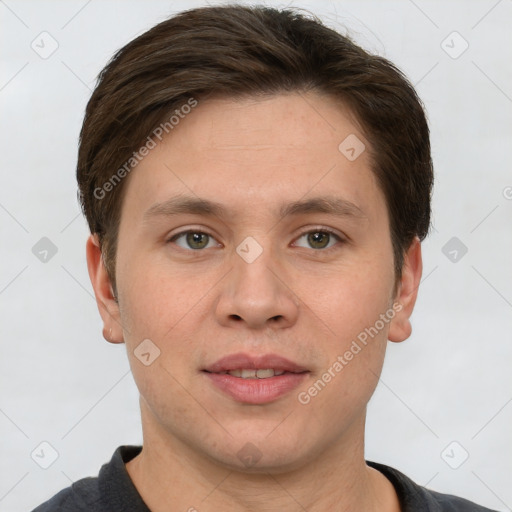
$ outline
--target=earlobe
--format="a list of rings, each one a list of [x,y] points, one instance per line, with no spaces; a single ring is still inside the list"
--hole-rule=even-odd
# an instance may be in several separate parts
[[[86,245],[86,255],[89,275],[94,291],[97,304],[103,323],[103,335],[106,340],[112,343],[121,343],[124,341],[119,309],[118,304],[113,292],[112,284],[105,267],[97,234],[91,234],[88,239]]]
[[[421,243],[418,237],[415,237],[404,256],[404,262],[402,271],[402,275],[394,302],[401,307],[394,308],[396,313],[390,324],[388,335],[388,339],[393,342],[401,342],[407,339],[411,335],[412,329],[410,321],[410,317],[413,311],[417,296],[422,273],[422,266]]]

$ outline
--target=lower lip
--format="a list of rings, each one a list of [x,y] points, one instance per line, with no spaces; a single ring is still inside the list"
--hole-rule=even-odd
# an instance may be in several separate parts
[[[251,404],[265,404],[276,400],[299,386],[306,376],[308,372],[298,373],[285,373],[281,375],[262,379],[245,379],[225,374],[203,372],[213,383],[215,386],[235,400],[242,403]]]

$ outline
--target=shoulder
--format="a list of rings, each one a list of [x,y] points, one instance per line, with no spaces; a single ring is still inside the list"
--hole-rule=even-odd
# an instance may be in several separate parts
[[[429,494],[432,498],[439,506],[439,510],[446,512],[497,512],[460,497],[429,490],[423,488],[425,492]]]
[[[398,496],[403,512],[497,512],[497,511],[489,509],[463,498],[430,490],[417,484],[408,477],[399,471],[391,467],[378,463],[367,461],[367,464],[385,475],[390,480],[394,487]]]
[[[46,502],[37,507],[32,512],[111,512],[113,510],[135,510],[145,512],[149,512],[133,484],[124,464],[140,453],[142,446],[120,446],[115,451],[110,461],[103,465],[97,477],[87,477],[77,481],[69,487],[62,490]]]
[[[77,512],[81,511],[98,512],[103,512],[101,508],[98,508],[100,497],[98,482],[98,478],[87,477],[74,483],[69,487],[62,490],[55,495],[49,500],[37,507],[33,512]]]

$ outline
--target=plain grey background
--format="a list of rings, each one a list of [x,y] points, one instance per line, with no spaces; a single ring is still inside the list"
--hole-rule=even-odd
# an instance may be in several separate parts
[[[405,343],[390,344],[381,382],[369,405],[366,458],[395,466],[420,484],[444,492],[460,495],[499,511],[512,510],[512,371],[512,262],[512,157],[512,0],[450,1],[432,0],[360,1],[294,1],[323,18],[328,25],[350,35],[366,49],[389,58],[408,75],[425,104],[431,128],[436,180],[433,204],[435,229],[423,245],[424,275],[413,319],[413,335]],[[2,229],[0,285],[0,511],[26,512],[78,478],[96,474],[120,444],[141,444],[138,397],[123,346],[105,343],[85,263],[85,242],[88,232],[76,199],[75,171],[78,131],[97,75],[115,50],[172,13],[206,3],[190,1],[28,1],[0,0],[0,85],[1,153],[0,221]],[[268,5],[283,7],[287,4],[267,1]]]

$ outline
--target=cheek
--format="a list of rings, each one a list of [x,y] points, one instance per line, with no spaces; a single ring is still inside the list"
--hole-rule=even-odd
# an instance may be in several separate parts
[[[118,281],[123,325],[128,332],[128,339],[135,341],[142,336],[162,341],[175,327],[178,331],[188,316],[194,309],[208,290],[208,282],[200,272],[189,275],[174,270],[164,262],[147,258],[143,261],[133,260],[124,265]]]
[[[364,262],[357,266],[348,265],[326,276],[322,276],[315,281],[316,286],[312,291],[310,279],[298,276],[295,282],[295,289],[300,297],[304,297],[304,313],[318,322],[319,326],[323,326],[339,349],[366,329],[372,327],[382,314],[386,312],[392,305],[391,301],[393,282],[393,273],[391,260],[387,266],[370,262]],[[383,327],[379,325],[379,331],[387,331],[388,323]]]
[[[332,409],[332,416],[340,419],[336,414],[345,414],[347,410],[354,410],[366,405],[376,386],[381,371],[387,344],[387,335],[391,321],[394,316],[390,297],[392,289],[393,277],[391,261],[388,266],[380,264],[363,265],[359,268],[346,268],[337,275],[323,281],[322,293],[311,294],[306,301],[308,314],[319,333],[319,342],[325,354],[321,369],[314,375],[309,384],[315,386],[310,390],[316,402],[315,407],[331,409],[333,404],[341,404],[337,410]]]
[[[327,436],[339,434],[340,425],[350,425],[365,409],[376,388],[382,369],[387,343],[387,335],[388,323],[380,331],[375,325],[384,309],[379,310],[375,309],[362,311],[358,308],[346,309],[337,319],[332,321],[330,328],[335,334],[324,339],[323,348],[327,355],[321,368],[312,376],[306,387],[302,388],[303,393],[298,397],[301,404],[305,404],[312,416],[318,416],[323,418],[322,424]],[[380,323],[376,326],[381,327]]]
[[[200,329],[207,319],[209,298],[208,291],[212,286],[208,277],[199,272],[192,275],[177,272],[160,262],[147,259],[142,262],[131,261],[129,265],[124,266],[125,273],[120,281],[121,322],[125,331],[125,342],[133,374],[140,392],[152,406],[162,409],[163,414],[174,417],[179,414],[181,401],[190,399],[183,390],[182,385],[189,385],[189,380],[193,375],[196,347],[205,334]],[[138,348],[142,341],[147,339],[154,343],[158,356],[150,366],[146,366],[137,358]]]

